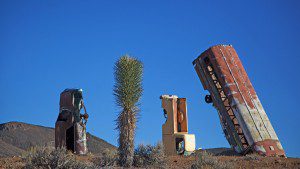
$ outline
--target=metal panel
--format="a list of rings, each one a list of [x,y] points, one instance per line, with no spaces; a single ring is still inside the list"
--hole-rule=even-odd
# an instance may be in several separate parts
[[[86,124],[88,117],[82,98],[82,89],[66,89],[61,93],[60,98],[60,109],[59,114],[57,120],[55,124],[55,147],[60,148],[64,147],[73,152],[79,154],[86,154],[87,152],[86,128]],[[80,114],[81,108],[84,108],[85,114]],[[74,101],[77,102],[75,105]]]
[[[75,128],[75,152],[78,154],[86,154],[87,152],[87,148],[86,131],[86,126],[84,124],[78,123],[76,123],[74,124]]]
[[[215,84],[214,80],[209,76],[212,76],[211,72],[209,72],[209,70],[205,68],[205,64],[203,60],[198,60],[199,66],[199,68],[200,66],[202,71],[199,71],[203,76],[208,75],[208,76],[209,77],[205,78],[206,82],[208,85],[206,85],[211,94],[214,99],[213,100],[214,105],[221,105],[219,106],[214,106],[217,108],[221,122],[221,124],[224,133],[231,146],[238,152],[240,152],[244,151],[243,148],[242,142],[239,140],[239,136],[238,135],[235,131],[234,123],[232,121],[228,113],[221,97],[222,93],[220,90],[220,86],[216,84]]]
[[[243,66],[236,52],[232,46],[228,45],[218,45],[210,48],[201,54],[193,63],[196,71],[205,90],[209,91],[215,106],[219,113],[222,127],[232,133],[231,134],[225,133],[227,139],[233,148],[238,145],[241,149],[241,153],[246,153],[250,148],[254,151],[267,155],[274,155],[285,156],[284,152],[276,134],[262,106]],[[233,136],[235,139],[237,134],[240,141],[229,139],[227,136]],[[259,151],[264,149],[266,151]],[[225,123],[228,127],[224,126]],[[241,142],[243,146],[240,145]]]
[[[192,153],[195,149],[195,135],[191,134],[188,134],[188,122],[186,98],[179,98],[175,95],[163,95],[159,97],[162,99],[162,107],[164,111],[164,115],[166,119],[165,123],[162,126],[162,138],[164,147],[164,151],[166,155],[175,155],[188,154]]]

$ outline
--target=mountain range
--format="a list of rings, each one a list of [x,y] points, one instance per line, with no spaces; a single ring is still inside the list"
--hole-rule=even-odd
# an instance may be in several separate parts
[[[38,146],[54,146],[54,128],[35,125],[19,122],[10,122],[6,123],[0,124],[0,157],[19,156],[31,147]],[[89,152],[94,153],[92,154],[97,154],[101,153],[104,149],[108,149],[115,150],[116,147],[102,139],[95,136],[87,132],[87,144]]]

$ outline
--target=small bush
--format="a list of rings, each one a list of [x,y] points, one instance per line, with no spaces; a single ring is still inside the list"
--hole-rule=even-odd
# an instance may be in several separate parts
[[[206,168],[217,169],[228,169],[233,168],[230,165],[219,160],[214,156],[211,154],[205,151],[201,151],[196,153],[196,162],[190,167],[193,169],[202,169]]]
[[[97,168],[91,163],[87,163],[81,162],[77,160],[76,159],[75,155],[63,148],[61,149],[56,149],[52,147],[36,147],[32,148],[22,156],[25,162],[26,163],[24,168],[27,169],[37,169],[35,168],[44,169],[71,169],[76,168],[80,169]]]
[[[145,167],[149,166],[164,167],[166,162],[166,158],[164,154],[163,145],[160,143],[158,143],[158,144],[154,146],[148,145],[144,145],[142,144],[138,146],[135,150],[134,155],[133,165],[136,167]]]
[[[250,153],[252,154],[247,154],[241,158],[244,160],[249,161],[255,160],[259,160],[263,158],[264,157],[256,153]]]
[[[97,166],[104,167],[113,166],[117,166],[118,158],[118,152],[116,150],[112,150],[106,149],[102,152],[103,153],[93,159],[93,163],[97,165]]]

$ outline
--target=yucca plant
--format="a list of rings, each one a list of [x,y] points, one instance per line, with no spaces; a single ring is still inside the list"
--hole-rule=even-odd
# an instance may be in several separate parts
[[[116,128],[119,132],[118,141],[119,145],[118,149],[119,155],[119,164],[124,167],[128,167],[132,166],[134,154],[134,141],[136,125],[137,121],[137,117],[139,110],[139,101],[142,95],[143,90],[142,86],[143,64],[138,60],[127,55],[120,58],[115,64],[114,68],[115,82],[113,91],[117,105],[120,109],[116,122]]]

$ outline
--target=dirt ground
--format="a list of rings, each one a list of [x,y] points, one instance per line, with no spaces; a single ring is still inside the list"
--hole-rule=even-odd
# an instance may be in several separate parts
[[[291,169],[300,169],[300,158],[285,158],[265,157],[259,158],[251,156],[247,157],[247,156],[243,157],[231,156],[218,156],[217,159],[222,162],[227,163],[230,167],[240,169],[245,169],[243,168],[250,169],[256,168],[275,169],[280,169],[284,168]],[[167,163],[166,168],[175,168],[186,169],[191,168],[197,158],[194,156],[185,157],[181,156],[171,156],[167,158]],[[0,168],[3,169],[17,169],[22,168],[24,167],[24,163],[21,158],[17,157],[13,157],[9,158],[0,158]],[[211,168],[209,167],[203,167],[206,168]],[[154,168],[150,166],[149,168]]]

